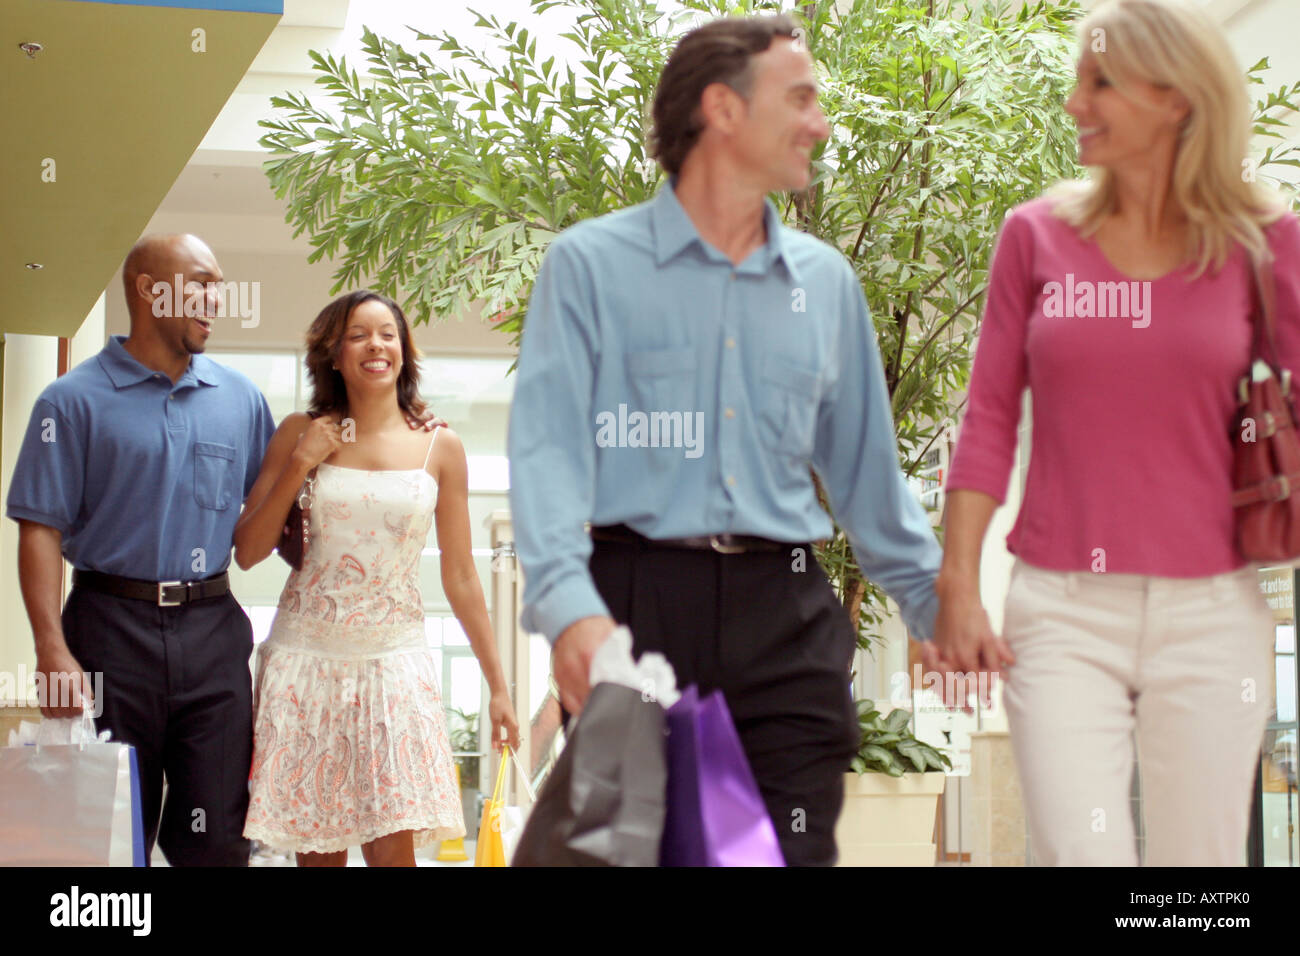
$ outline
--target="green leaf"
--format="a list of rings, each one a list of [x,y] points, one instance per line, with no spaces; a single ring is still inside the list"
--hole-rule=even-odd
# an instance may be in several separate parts
[[[904,730],[909,724],[911,717],[910,712],[900,709],[896,709],[890,713],[886,719],[886,727],[888,732],[896,734]]]
[[[924,772],[926,768],[927,763],[925,755],[921,746],[914,741],[907,743],[900,743],[897,749],[899,753],[910,761],[917,772]]]
[[[873,761],[886,768],[892,766],[894,761],[893,756],[889,751],[881,747],[872,745],[866,745],[861,751],[863,758],[868,760]]]

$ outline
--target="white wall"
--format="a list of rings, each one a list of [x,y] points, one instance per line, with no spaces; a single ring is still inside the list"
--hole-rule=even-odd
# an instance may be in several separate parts
[[[2,407],[4,411],[3,441],[0,450],[0,503],[7,499],[10,481],[35,401],[43,389],[57,376],[58,339],[50,336],[7,334],[5,338]],[[20,670],[30,673],[35,661],[31,629],[22,599],[17,568],[18,524],[5,517],[0,523],[0,672],[12,674]],[[70,368],[101,349],[104,338],[104,299],[102,295],[72,340],[70,352]]]

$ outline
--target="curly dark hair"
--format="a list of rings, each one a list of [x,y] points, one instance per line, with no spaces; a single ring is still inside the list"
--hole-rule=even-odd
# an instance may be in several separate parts
[[[796,38],[798,27],[788,14],[715,20],[689,32],[675,46],[660,76],[652,107],[652,126],[648,146],[649,155],[657,159],[669,175],[677,175],[687,155],[694,146],[704,128],[696,112],[704,89],[714,82],[722,82],[747,100],[752,91],[754,76],[752,56],[767,50],[775,37]]]
[[[408,322],[401,307],[392,299],[376,291],[364,289],[343,294],[324,307],[309,327],[306,337],[307,354],[306,360],[312,391],[308,412],[314,418],[336,411],[346,415],[348,407],[346,388],[342,374],[332,367],[340,353],[348,318],[356,307],[369,300],[377,300],[386,305],[395,317],[402,354],[402,364],[397,383],[397,397],[399,405],[406,414],[418,419],[425,417],[426,406],[419,394],[419,352],[412,339]]]

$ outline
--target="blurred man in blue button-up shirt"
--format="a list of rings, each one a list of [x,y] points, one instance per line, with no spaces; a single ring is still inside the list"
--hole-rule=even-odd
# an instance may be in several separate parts
[[[857,633],[812,556],[810,542],[830,535],[831,522],[819,504],[809,467],[816,469],[864,572],[896,599],[913,634],[929,639],[936,616],[935,580],[941,553],[925,514],[900,473],[889,401],[871,320],[855,273],[836,248],[782,225],[768,192],[808,187],[812,149],[829,134],[810,59],[790,18],[776,16],[709,23],[681,40],[664,69],[654,101],[652,151],[671,179],[648,203],[579,224],[555,238],[547,253],[530,302],[510,426],[511,497],[519,556],[526,576],[523,624],[552,641],[554,670],[564,708],[576,713],[586,698],[591,655],[619,622],[631,627],[635,653],[656,649],[669,657],[680,685],[723,690],[788,864],[829,864],[835,861],[834,827],[857,734],[848,673]]]

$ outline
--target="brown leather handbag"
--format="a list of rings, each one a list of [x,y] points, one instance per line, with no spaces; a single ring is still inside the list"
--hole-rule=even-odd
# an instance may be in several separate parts
[[[278,554],[294,569],[301,570],[309,536],[310,516],[316,469],[313,468],[308,474],[287,516],[277,547]]]
[[[1285,562],[1300,556],[1300,441],[1297,437],[1291,370],[1281,367],[1276,341],[1275,292],[1272,265],[1256,262],[1254,268],[1252,362],[1238,385],[1240,408],[1236,420],[1233,505],[1236,518],[1237,545],[1243,557],[1252,562]]]

